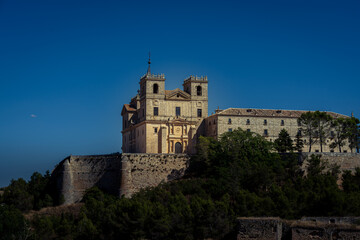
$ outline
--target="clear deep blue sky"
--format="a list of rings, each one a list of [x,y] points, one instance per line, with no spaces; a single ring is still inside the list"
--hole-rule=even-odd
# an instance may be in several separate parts
[[[139,78],[147,71],[147,56],[150,49],[152,57],[152,72],[166,74],[166,89],[181,88],[182,81],[190,75],[207,75],[209,79],[209,114],[217,107],[224,108],[233,107],[312,110],[327,110],[349,115],[353,111],[356,117],[360,116],[360,82],[360,1],[295,1],[154,1],[80,1],[52,0],[36,1],[0,0],[0,187],[8,185],[11,179],[21,177],[28,179],[34,171],[52,170],[57,163],[70,154],[101,154],[121,151],[121,107],[137,93]]]

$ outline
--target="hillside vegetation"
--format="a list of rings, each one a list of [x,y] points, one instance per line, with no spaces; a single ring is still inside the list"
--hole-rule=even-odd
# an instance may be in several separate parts
[[[200,137],[198,145],[198,154],[192,157],[190,167],[185,177],[180,180],[162,184],[157,187],[142,190],[131,198],[118,198],[104,193],[98,188],[90,189],[84,197],[81,211],[75,215],[68,213],[47,216],[43,215],[35,216],[30,220],[25,220],[22,213],[47,206],[56,205],[61,202],[52,198],[48,174],[42,176],[37,173],[28,183],[21,179],[12,181],[9,187],[5,189],[0,201],[0,239],[53,239],[204,239],[208,238],[219,239],[235,239],[235,218],[242,216],[277,216],[288,219],[295,219],[304,216],[337,216],[360,215],[360,168],[353,174],[347,171],[342,174],[342,187],[337,185],[339,169],[337,166],[327,166],[318,156],[312,155],[305,175],[299,166],[297,153],[280,154],[276,152],[274,144],[256,134],[240,130],[225,133],[219,142],[211,138]]]

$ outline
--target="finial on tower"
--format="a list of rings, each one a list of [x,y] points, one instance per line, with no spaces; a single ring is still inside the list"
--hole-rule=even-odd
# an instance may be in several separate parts
[[[351,113],[351,117],[354,117],[354,113],[352,111]]]
[[[150,55],[151,57],[150,52],[149,50],[149,54],[148,67],[147,74],[150,75],[151,73],[150,66],[151,62]]]

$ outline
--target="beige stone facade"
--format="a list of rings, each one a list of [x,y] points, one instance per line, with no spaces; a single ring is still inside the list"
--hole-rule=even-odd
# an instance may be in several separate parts
[[[231,108],[224,110],[216,110],[215,114],[208,117],[208,77],[201,77],[191,76],[183,81],[183,89],[165,90],[165,74],[156,75],[151,73],[149,64],[149,70],[140,80],[140,89],[137,95],[131,99],[130,104],[124,104],[122,111],[123,123],[122,140],[122,153],[194,153],[197,137],[201,135],[208,136],[219,139],[223,133],[239,128],[260,134],[269,141],[275,141],[282,129],[287,130],[293,140],[299,131],[298,118],[307,111]],[[329,137],[323,145],[323,152],[337,152],[338,148],[332,149],[328,146],[333,142]],[[309,152],[308,140],[303,136],[304,144],[303,152]],[[320,145],[315,143],[311,148],[312,152],[320,152]],[[347,117],[347,116],[331,112],[326,112],[334,118]],[[342,150],[346,152],[351,152],[346,144]]]
[[[214,114],[205,119],[205,130],[206,136],[214,137],[214,138],[219,139],[223,133],[240,128],[246,131],[250,131],[259,134],[269,141],[274,141],[278,136],[281,130],[284,129],[288,132],[292,139],[295,139],[300,127],[298,124],[298,118],[307,111],[289,110],[279,110],[257,109],[234,108],[230,108],[225,110],[216,110],[215,114]],[[337,153],[338,149],[331,150],[329,146],[332,141],[329,137],[323,147],[323,152],[329,152],[333,151]],[[347,118],[347,116],[331,112],[326,112],[334,118],[343,117]],[[306,144],[308,140],[303,136],[304,144],[303,152],[307,152],[310,147]],[[320,151],[319,143],[312,145],[312,152],[316,152]],[[350,150],[347,146],[343,146],[343,152],[350,152]]]
[[[201,77],[191,76],[183,81],[183,89],[165,90],[165,78],[164,74],[157,75],[151,74],[149,69],[147,73],[140,79],[140,90],[136,96],[130,100],[130,104],[125,104],[122,110],[123,124],[123,142],[122,151],[125,153],[194,153],[196,136],[201,134],[201,124],[208,114],[208,82],[207,77]]]

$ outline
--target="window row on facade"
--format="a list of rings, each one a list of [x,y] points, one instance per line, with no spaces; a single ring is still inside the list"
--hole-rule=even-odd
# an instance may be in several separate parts
[[[181,116],[181,108],[179,107],[175,107],[175,114],[177,117]],[[154,107],[153,110],[153,114],[154,116],[158,116],[159,114],[159,109],[158,107]],[[202,117],[202,109],[197,109],[197,117]]]
[[[269,131],[268,129],[264,129],[263,132],[263,136],[268,137],[269,135]],[[302,136],[302,133],[300,129],[299,129],[297,133],[298,134],[301,136]],[[228,132],[232,132],[233,130],[233,128],[228,128]],[[251,132],[251,129],[246,129],[247,132]]]
[[[284,126],[285,124],[285,120],[280,120],[280,126]],[[246,125],[250,125],[251,123],[250,119],[246,119]],[[263,121],[263,125],[268,125],[268,123],[267,119],[264,119]],[[228,124],[232,124],[232,118],[228,118]]]

